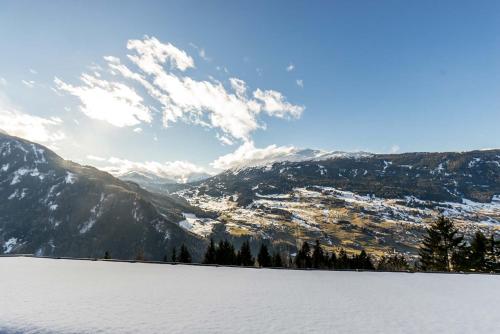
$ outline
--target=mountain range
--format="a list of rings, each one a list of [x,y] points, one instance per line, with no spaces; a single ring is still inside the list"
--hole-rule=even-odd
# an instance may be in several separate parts
[[[152,259],[161,259],[171,247],[184,243],[192,249],[195,256],[200,257],[205,243],[204,239],[185,230],[178,225],[184,219],[183,212],[194,212],[203,216],[202,211],[189,205],[186,201],[180,198],[146,191],[135,183],[120,180],[107,173],[90,166],[83,166],[63,159],[44,146],[4,134],[0,134],[0,249],[5,253],[29,253],[52,256],[101,257],[107,250],[113,257],[129,259],[140,255]]]
[[[44,146],[2,133],[0,141],[0,252],[59,256],[100,257],[107,251],[114,257],[128,259],[140,256],[158,260],[183,243],[188,246],[195,260],[201,260],[208,238],[232,240],[237,246],[244,240],[250,240],[254,250],[263,241],[281,251],[293,254],[304,240],[319,240],[328,250],[341,247],[350,252],[365,248],[376,255],[396,251],[414,256],[428,222],[443,214],[455,220],[460,229],[468,236],[478,230],[500,233],[500,150],[461,152],[385,154],[330,152],[314,150],[297,150],[284,157],[259,161],[252,165],[240,165],[214,176],[184,184],[142,171],[130,171],[117,177],[93,167],[66,161]]]

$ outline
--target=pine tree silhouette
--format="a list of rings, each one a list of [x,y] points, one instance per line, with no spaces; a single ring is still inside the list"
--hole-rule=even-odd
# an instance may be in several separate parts
[[[317,269],[326,267],[326,265],[325,256],[322,248],[318,240],[317,239],[313,248],[312,261],[312,267]]]
[[[478,231],[474,236],[470,244],[470,266],[469,270],[484,272],[491,270],[491,266],[488,262],[487,254],[488,250],[488,240],[483,233]]]
[[[216,248],[213,240],[211,237],[210,242],[208,247],[204,256],[203,264],[216,264]]]
[[[282,257],[281,256],[279,252],[275,252],[272,257],[272,266],[278,268],[283,267]]]
[[[176,249],[174,246],[172,249],[171,262],[177,262],[177,258]]]
[[[258,254],[257,260],[260,267],[269,267],[272,265],[271,260],[271,258],[269,254],[268,249],[266,245],[262,243]]]
[[[424,271],[452,271],[452,261],[454,254],[458,254],[459,246],[462,246],[463,237],[458,234],[458,231],[451,220],[441,216],[429,227],[419,252],[421,259],[421,266]]]
[[[238,265],[247,266],[253,266],[255,261],[255,260],[252,256],[249,241],[245,241],[242,245],[240,250],[238,253]]]
[[[342,247],[341,249],[339,252],[339,253],[337,261],[337,269],[351,269],[350,260],[346,252]]]
[[[328,264],[329,269],[337,269],[337,257],[335,252],[332,252],[331,256],[329,257]]]
[[[295,261],[295,264],[297,268],[311,268],[312,266],[312,261],[310,253],[310,247],[308,243],[305,241],[302,245],[302,247],[297,254]]]
[[[236,256],[235,252],[234,247],[229,241],[225,240],[224,241],[220,241],[216,250],[215,255],[215,261],[217,264],[226,265],[233,265],[237,264],[236,261]]]
[[[179,259],[178,257],[178,262],[185,263],[191,263],[192,261],[192,260],[191,256],[187,248],[184,244],[182,244],[180,250]]]

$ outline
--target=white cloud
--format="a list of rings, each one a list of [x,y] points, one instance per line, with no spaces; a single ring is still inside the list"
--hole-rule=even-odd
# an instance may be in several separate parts
[[[259,88],[253,94],[255,98],[263,103],[263,108],[269,115],[279,117],[291,116],[297,118],[299,118],[305,107],[301,106],[294,105],[286,101],[285,97],[279,92],[272,90],[261,91]]]
[[[277,91],[256,89],[253,94],[254,98],[248,98],[246,82],[237,78],[229,78],[231,91],[227,90],[222,83],[212,78],[211,81],[200,81],[165,69],[164,64],[170,65],[170,69],[177,69],[182,71],[195,66],[193,60],[183,51],[176,48],[170,44],[162,44],[157,39],[146,37],[143,41],[134,40],[128,41],[128,49],[138,52],[138,55],[128,55],[129,59],[142,70],[144,74],[136,73],[126,66],[117,57],[104,57],[113,72],[140,83],[152,97],[156,99],[162,106],[164,127],[169,127],[173,122],[182,121],[221,130],[224,134],[217,137],[224,143],[228,144],[234,140],[249,140],[251,133],[257,129],[265,127],[258,121],[258,116],[262,111],[272,116],[281,117],[290,116],[298,118],[305,107],[293,105],[287,101],[283,95]],[[157,50],[169,50],[162,53]]]
[[[31,80],[22,80],[21,82],[26,86],[30,88],[33,88],[35,84],[35,81]]]
[[[217,133],[216,136],[219,141],[224,145],[233,145],[234,143],[231,139],[226,136],[222,135],[221,135]]]
[[[169,43],[162,43],[155,38],[146,36],[143,40],[129,40],[127,44],[127,49],[136,51],[139,55],[128,55],[129,59],[141,68],[146,74],[155,74],[163,72],[162,65],[160,64],[169,63],[173,69],[174,68],[184,71],[189,68],[194,68],[194,60],[184,51],[177,48]]]
[[[31,68],[30,67],[29,72],[32,74],[36,74],[39,73],[35,70]]]
[[[291,63],[286,67],[286,71],[289,72],[293,71],[295,69],[295,65],[292,63]]]
[[[245,97],[247,89],[246,84],[243,80],[236,78],[230,78],[229,80],[232,88],[235,92],[237,96],[241,97]]]
[[[177,182],[184,183],[190,181],[190,180],[199,176],[208,174],[204,168],[187,161],[171,161],[163,163],[154,161],[140,162],[135,162],[114,157],[112,157],[106,160],[110,165],[99,168],[119,177],[131,172],[135,172],[144,173],[145,175],[154,176],[166,179],[173,180]]]
[[[0,86],[6,86],[7,84],[7,80],[5,78],[1,77],[0,78]]]
[[[256,148],[252,140],[244,143],[237,149],[233,152],[218,158],[210,164],[214,168],[224,170],[237,167],[253,166],[281,160],[286,160],[290,155],[294,154],[297,150],[294,146],[282,146],[270,145],[264,148]]]
[[[208,62],[211,61],[211,58],[208,57],[204,48],[200,47],[193,43],[189,43],[189,45],[198,51],[198,55],[204,60]]]
[[[101,157],[93,155],[87,155],[86,158],[90,160],[99,161],[106,161],[106,158]]]
[[[298,86],[302,88],[304,87],[304,84],[302,79],[297,79],[296,82],[297,86]]]
[[[142,133],[143,129],[139,127],[137,127],[133,129],[133,132],[138,133]]]
[[[68,84],[57,78],[54,79],[56,86],[60,91],[64,91],[79,98],[82,104],[80,107],[81,111],[89,117],[93,119],[105,121],[117,127],[132,126],[136,125],[142,122],[152,122],[152,117],[150,109],[143,104],[143,98],[137,94],[135,90],[122,83],[103,80],[88,74],[82,74],[81,81],[84,83],[80,86],[75,86]]]
[[[395,144],[391,146],[390,151],[392,153],[396,153],[400,151],[400,146]]]
[[[0,129],[1,129],[9,134],[20,137],[33,141],[42,143],[51,144],[64,138],[65,138],[65,134],[60,130],[60,126],[62,123],[62,119],[55,117],[49,118],[45,118],[28,114],[20,111],[9,103],[7,99],[0,96]]]
[[[251,139],[252,132],[266,127],[258,116],[262,113],[275,117],[300,117],[304,107],[289,103],[281,93],[274,90],[265,90],[257,89],[248,95],[246,82],[237,78],[229,78],[230,89],[226,88],[221,82],[215,79],[205,80],[197,80],[186,74],[186,70],[196,68],[193,59],[185,52],[168,43],[162,43],[155,38],[146,36],[143,40],[129,40],[126,47],[133,53],[126,56],[140,71],[134,70],[122,63],[119,58],[112,56],[104,57],[112,74],[137,82],[143,86],[149,95],[161,105],[162,121],[166,128],[179,121],[217,129],[217,136],[223,144],[230,144],[236,140],[247,141]],[[134,90],[122,83],[107,81],[94,75],[83,74],[81,78],[84,84],[80,86],[73,86],[55,78],[56,85],[60,91],[64,91],[76,96],[82,101],[81,110],[89,117],[106,121],[116,126],[136,126],[143,122],[152,122],[152,107],[146,107],[141,96]]]

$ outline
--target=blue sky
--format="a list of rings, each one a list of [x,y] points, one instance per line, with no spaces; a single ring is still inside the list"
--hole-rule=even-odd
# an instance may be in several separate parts
[[[331,150],[386,152],[467,150],[500,147],[500,26],[498,1],[271,1],[2,1],[0,13],[0,109],[0,128],[44,143],[66,158],[103,167],[136,167],[149,161],[149,166],[205,170],[228,167],[234,161],[289,153],[292,147]],[[146,44],[153,39],[162,45],[170,45],[192,60],[192,66],[178,68],[172,55],[160,64],[165,72],[184,82],[210,83],[225,88],[216,104],[198,97],[199,102],[187,105],[180,99],[175,100],[178,116],[165,127],[162,121],[169,103],[160,104],[141,82],[110,71],[110,62],[102,57],[111,56],[154,86],[158,74],[144,73],[145,63],[132,62],[126,55],[137,56],[138,49],[126,49],[130,40]],[[81,92],[96,87],[118,91],[120,85],[121,93],[108,97],[123,100],[126,89],[132,89],[141,100],[129,111],[137,123],[117,126],[122,110],[106,115],[95,96],[89,98],[95,103],[84,112],[86,101]],[[238,78],[246,84],[246,97],[238,99],[230,78]],[[230,95],[245,108],[233,111],[221,101]],[[175,88],[158,86],[162,96],[173,96]],[[91,74],[93,82],[86,84],[80,79],[83,73]],[[259,100],[253,93],[261,91]]]

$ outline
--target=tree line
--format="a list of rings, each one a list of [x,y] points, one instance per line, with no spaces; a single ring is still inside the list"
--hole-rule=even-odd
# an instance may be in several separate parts
[[[356,254],[349,254],[342,248],[337,252],[326,253],[318,239],[312,246],[306,240],[296,254],[283,254],[276,251],[270,252],[266,243],[261,243],[257,256],[253,256],[249,241],[244,241],[238,251],[229,240],[220,240],[217,244],[211,238],[201,263],[207,264],[239,266],[278,267],[309,269],[342,270],[342,269],[361,270],[402,271],[413,270],[417,271],[462,272],[500,272],[500,240],[495,239],[494,235],[486,236],[480,231],[476,232],[471,240],[466,240],[450,219],[441,216],[430,225],[419,249],[419,257],[417,262],[409,263],[404,255],[395,253],[376,258],[363,250]],[[178,253],[176,247],[172,249],[170,257],[165,255],[163,262],[192,263],[192,257],[187,247],[182,243]],[[144,256],[142,252],[137,255],[136,260],[144,260]],[[107,250],[103,258],[110,259],[110,254]]]
[[[430,225],[419,251],[420,261],[420,268],[422,271],[471,272],[500,272],[500,240],[496,240],[493,234],[487,237],[480,231],[476,232],[470,241],[467,241],[459,231],[451,220],[442,216]]]

